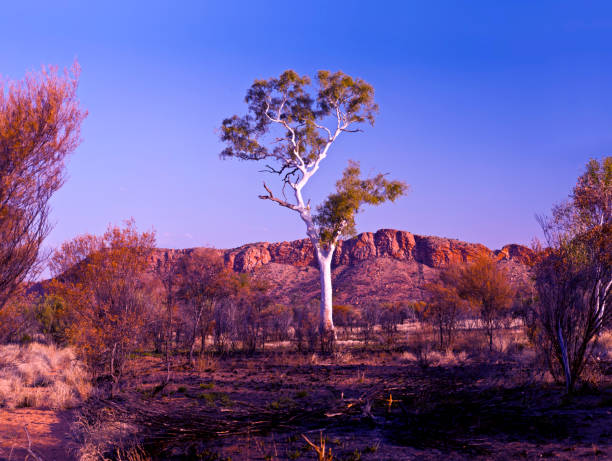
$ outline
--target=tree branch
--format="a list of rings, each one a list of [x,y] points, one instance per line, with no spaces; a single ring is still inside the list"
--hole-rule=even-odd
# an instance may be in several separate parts
[[[292,204],[284,200],[278,198],[274,196],[274,195],[270,188],[264,182],[263,185],[264,189],[268,192],[268,195],[259,195],[258,197],[261,199],[270,200],[277,203],[282,206],[286,207],[295,211],[300,211],[298,206]]]

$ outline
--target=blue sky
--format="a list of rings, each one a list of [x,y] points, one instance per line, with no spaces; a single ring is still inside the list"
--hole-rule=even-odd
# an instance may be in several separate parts
[[[225,116],[245,113],[244,94],[254,79],[276,76],[288,67],[312,76],[318,69],[341,70],[369,81],[375,88],[380,111],[375,127],[341,138],[307,191],[314,201],[321,200],[332,188],[349,158],[359,160],[365,173],[385,172],[412,185],[410,194],[396,203],[367,210],[358,217],[358,231],[392,228],[481,242],[493,248],[512,242],[527,244],[540,233],[533,214],[547,212],[553,203],[565,198],[588,159],[612,153],[612,7],[609,2],[518,1],[508,2],[285,2],[150,2],[20,2],[4,3],[0,20],[0,75],[20,79],[26,70],[38,70],[42,64],[69,66],[76,57],[82,68],[80,98],[89,115],[82,128],[83,142],[68,164],[68,181],[52,200],[54,228],[46,243],[51,247],[84,232],[101,233],[108,224],[134,217],[140,229],[156,228],[160,247],[216,246],[223,249],[254,241],[288,240],[305,237],[303,225],[294,213],[257,198],[263,178],[258,165],[221,160],[217,129]]]

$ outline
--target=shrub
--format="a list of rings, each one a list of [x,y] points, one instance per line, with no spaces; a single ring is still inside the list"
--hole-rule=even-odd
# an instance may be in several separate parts
[[[319,330],[318,325],[319,321],[318,314],[318,309],[312,304],[304,306],[295,306],[293,312],[293,325],[295,334],[295,338],[298,350],[302,352],[311,352],[315,350],[318,342],[319,334]]]

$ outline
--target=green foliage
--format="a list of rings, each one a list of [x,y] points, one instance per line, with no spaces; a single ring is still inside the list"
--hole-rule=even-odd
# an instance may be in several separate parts
[[[278,77],[265,80],[256,80],[248,91],[245,98],[249,111],[247,115],[242,117],[234,116],[223,120],[221,130],[221,140],[228,144],[221,154],[222,158],[234,157],[244,160],[259,160],[270,158],[278,160],[284,168],[295,168],[300,162],[298,154],[307,166],[314,163],[330,139],[329,133],[321,129],[321,125],[330,114],[335,117],[339,116],[338,123],[345,128],[352,123],[368,122],[373,125],[378,106],[374,102],[374,88],[362,79],[355,79],[341,72],[319,71],[313,88],[309,76],[299,76],[294,70],[287,70]],[[286,133],[275,142],[272,149],[265,146],[261,139],[271,130],[272,123],[277,123]]]
[[[579,177],[572,194],[573,206],[577,213],[580,220],[587,227],[595,225],[612,224],[612,157],[608,156],[600,161],[592,159],[587,164],[585,173]]]
[[[322,115],[328,115],[338,107],[345,108],[346,115],[348,123],[359,123],[367,121],[373,126],[375,115],[378,111],[378,106],[373,101],[374,91],[372,86],[366,82],[360,79],[354,79],[340,71],[333,73],[323,70],[318,72],[317,76],[320,89],[317,99]]]
[[[267,407],[272,410],[284,410],[296,407],[296,402],[292,399],[285,396],[281,396],[278,400],[272,401],[268,403]]]
[[[343,305],[337,304],[333,306],[333,315],[334,321],[337,326],[352,326],[356,325],[359,321],[361,317],[361,313],[356,307],[349,305]]]
[[[66,315],[66,305],[64,299],[57,295],[50,294],[42,298],[35,307],[35,317],[40,325],[41,332],[51,337],[56,344],[62,344],[66,342],[66,331],[69,325],[68,319]]]
[[[30,344],[33,340],[33,339],[29,334],[25,334],[21,336],[20,342],[23,346],[24,345]]]
[[[217,403],[224,405],[230,405],[232,401],[226,393],[222,392],[202,392],[199,397],[204,400],[208,404],[213,405]]]
[[[356,233],[355,216],[364,204],[378,205],[388,200],[392,202],[407,192],[408,186],[402,181],[388,181],[382,173],[371,178],[365,179],[360,178],[361,172],[359,162],[349,161],[349,165],[344,171],[342,178],[336,184],[336,192],[330,195],[324,203],[317,208],[317,213],[314,219],[320,229],[320,241],[326,245],[332,244],[341,236],[351,236]]]

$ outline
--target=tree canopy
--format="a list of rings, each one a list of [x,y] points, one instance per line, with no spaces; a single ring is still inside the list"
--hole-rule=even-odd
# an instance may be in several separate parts
[[[364,204],[377,205],[388,200],[394,201],[406,192],[407,185],[400,181],[388,181],[382,173],[368,179],[362,179],[359,162],[349,161],[349,166],[344,170],[342,178],[336,184],[336,192],[329,195],[327,199],[318,207],[314,220],[319,227],[320,240],[326,244],[333,242],[340,236],[351,236],[356,235],[355,216]]]
[[[39,73],[30,73],[21,81],[0,80],[0,308],[35,268],[41,244],[50,231],[48,202],[53,194],[64,184],[64,159],[76,149],[80,141],[80,126],[87,114],[80,107],[77,95],[79,68],[76,62],[71,70],[59,75],[57,68],[44,69]]]

